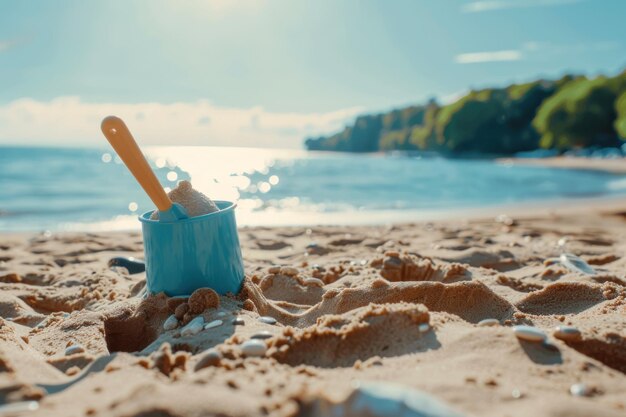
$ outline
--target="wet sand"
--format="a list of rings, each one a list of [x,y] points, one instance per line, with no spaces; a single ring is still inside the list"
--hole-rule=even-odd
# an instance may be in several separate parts
[[[321,416],[351,395],[363,395],[368,383],[395,384],[425,392],[464,416],[625,416],[626,407],[626,215],[615,207],[543,213],[528,211],[520,215],[385,226],[246,228],[240,230],[248,278],[241,295],[213,298],[209,291],[188,301],[157,296],[141,300],[145,276],[106,266],[113,256],[143,256],[140,233],[4,234],[0,238],[0,404],[37,408],[17,415],[41,416],[176,416],[217,415],[240,416]],[[195,334],[162,326],[175,313],[185,324],[199,317],[215,326]],[[596,273],[583,274],[551,259],[565,252],[581,256]],[[532,325],[546,332],[546,344],[519,340],[512,330],[515,325]],[[554,327],[575,326],[581,333],[567,341],[553,336]],[[584,384],[583,396],[570,393],[574,384]],[[479,325],[484,319],[496,319],[495,326]]]

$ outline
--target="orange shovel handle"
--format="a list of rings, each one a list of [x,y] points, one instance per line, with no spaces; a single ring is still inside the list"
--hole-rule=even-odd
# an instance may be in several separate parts
[[[172,206],[172,202],[165,192],[145,158],[124,122],[119,118],[115,116],[108,116],[101,122],[101,129],[104,135],[122,160],[147,194],[157,207],[159,211],[168,211]]]

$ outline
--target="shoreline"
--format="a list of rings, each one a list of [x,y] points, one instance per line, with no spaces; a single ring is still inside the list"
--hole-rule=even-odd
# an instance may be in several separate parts
[[[532,201],[492,206],[437,210],[407,210],[341,213],[295,212],[275,214],[271,212],[254,214],[254,221],[245,218],[246,213],[237,212],[238,230],[261,228],[276,229],[286,227],[375,227],[393,225],[399,226],[430,222],[465,221],[493,219],[500,215],[523,219],[541,217],[583,215],[591,211],[599,214],[626,211],[626,195],[622,196],[605,196],[593,198],[576,198],[545,201]],[[135,215],[128,215],[121,218],[101,222],[68,224],[61,229],[50,231],[54,234],[70,233],[131,232],[140,232],[141,226]],[[44,229],[36,230],[18,230],[0,231],[0,236],[10,236],[33,235],[47,231]]]
[[[609,159],[582,157],[572,157],[558,156],[560,157],[536,158],[500,158],[496,159],[497,162],[506,164],[519,165],[541,166],[554,168],[588,170],[606,172],[614,174],[626,174],[626,158],[616,159]]]

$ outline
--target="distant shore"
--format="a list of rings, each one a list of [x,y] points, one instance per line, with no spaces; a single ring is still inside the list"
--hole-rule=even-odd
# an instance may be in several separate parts
[[[501,163],[509,163],[517,165],[535,165],[568,169],[580,169],[609,172],[616,174],[626,174],[626,158],[610,159],[579,157],[551,157],[549,158],[502,158],[497,161]]]

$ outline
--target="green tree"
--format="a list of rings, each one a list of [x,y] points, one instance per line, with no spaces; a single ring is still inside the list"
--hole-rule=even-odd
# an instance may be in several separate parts
[[[540,104],[553,93],[556,87],[554,83],[543,81],[511,86],[505,89],[488,89],[471,92],[456,102],[441,109],[437,117],[436,126],[437,141],[453,152],[475,152],[493,154],[507,154],[536,149],[538,142],[538,135],[530,124]]]
[[[626,140],[626,91],[624,91],[619,97],[616,102],[616,111],[617,115],[615,123],[615,128],[617,132],[623,140]]]
[[[604,76],[594,79],[579,78],[569,82],[543,103],[533,121],[533,125],[541,135],[540,146],[544,148],[563,150],[579,147],[598,146],[606,147],[619,145],[614,125],[616,117],[615,104],[619,83]]]

